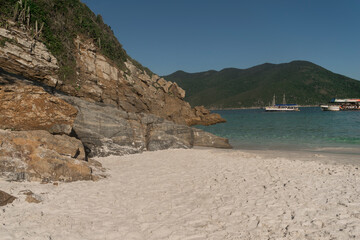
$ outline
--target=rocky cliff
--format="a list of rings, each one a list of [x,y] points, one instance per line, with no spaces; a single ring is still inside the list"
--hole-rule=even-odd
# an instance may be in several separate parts
[[[98,156],[119,155],[172,148],[188,148],[199,146],[230,148],[228,140],[191,127],[196,124],[210,125],[226,121],[217,114],[212,114],[203,107],[192,108],[184,99],[186,92],[177,85],[145,70],[136,62],[130,58],[125,59],[122,67],[112,59],[104,55],[92,38],[80,34],[72,39],[73,48],[70,57],[74,58],[75,77],[68,79],[64,71],[64,59],[57,59],[48,49],[42,41],[36,24],[35,37],[29,19],[26,26],[15,13],[15,22],[6,19],[6,27],[0,27],[0,175],[10,180],[69,181],[98,179],[104,176],[101,164],[89,158]],[[30,9],[23,6],[23,12]]]
[[[103,176],[101,165],[89,159],[91,157],[137,153],[172,148],[190,148],[194,146],[201,146],[227,148],[231,147],[226,139],[215,136],[209,133],[167,120],[156,115],[144,112],[138,113],[125,111],[111,104],[87,101],[78,97],[70,96],[58,91],[46,85],[38,84],[19,75],[11,74],[0,69],[0,175],[10,180],[69,181],[99,179]]]
[[[38,86],[33,85],[31,82],[13,75],[7,74],[0,69],[0,129],[25,130],[47,130],[52,133],[61,133],[61,128],[64,134],[70,134],[73,123],[77,115],[77,109],[64,101],[48,93]]]
[[[218,114],[211,114],[206,111],[201,111],[192,108],[187,102],[183,100],[186,92],[175,83],[169,82],[162,78],[156,75],[149,76],[146,72],[136,67],[129,59],[125,63],[127,70],[125,71],[120,70],[112,61],[100,53],[91,39],[81,38],[79,35],[74,41],[76,49],[74,54],[76,58],[76,73],[77,77],[74,83],[64,83],[58,75],[58,71],[59,67],[56,59],[46,48],[44,44],[33,38],[25,28],[22,29],[15,26],[15,24],[10,22],[8,29],[0,28],[0,38],[4,43],[0,50],[0,67],[9,72],[23,75],[29,79],[38,81],[72,96],[80,97],[88,101],[104,103],[115,106],[125,111],[137,113],[142,112],[151,113],[179,124],[195,125],[199,124],[208,125],[225,122]]]
[[[140,153],[144,151],[152,151],[173,148],[191,148],[194,146],[202,146],[224,148],[231,148],[227,140],[206,132],[167,120],[152,114],[144,113],[135,113],[123,111],[112,106],[101,103],[93,103],[74,97],[63,95],[56,95],[60,98],[74,106],[79,110],[73,126],[73,129],[77,136],[83,143],[86,149],[88,156],[92,157],[97,156],[119,155],[136,153]]]
[[[9,180],[23,181],[21,180],[58,181],[91,180],[98,179],[102,174],[94,173],[102,170],[100,165],[93,161],[88,161],[82,141],[76,138],[72,127],[78,112],[76,108],[64,101],[54,96],[47,92],[40,86],[33,85],[33,82],[16,75],[7,73],[0,69],[0,176],[4,177]]]
[[[54,87],[60,83],[56,73],[59,68],[56,58],[52,55],[41,41],[38,41],[31,36],[29,32],[22,28],[15,27],[15,23],[11,22],[9,23],[13,26],[6,29],[0,27],[0,39],[2,43],[0,46],[0,67],[9,72],[19,74],[33,80],[42,82],[49,86]]]

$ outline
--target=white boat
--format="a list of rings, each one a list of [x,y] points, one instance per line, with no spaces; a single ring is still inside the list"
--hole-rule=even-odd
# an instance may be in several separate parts
[[[271,106],[265,107],[265,111],[270,112],[285,112],[300,111],[297,104],[286,104],[285,95],[284,93],[283,98],[283,104],[276,104],[275,101],[275,94],[273,97],[273,101]]]
[[[284,105],[280,104],[278,105],[265,107],[265,111],[270,112],[281,112],[296,111],[300,111],[297,105],[295,104],[290,104]]]
[[[353,111],[360,110],[360,99],[335,99],[335,98],[331,100],[328,105],[320,105],[321,109],[324,111]]]
[[[340,111],[340,105],[320,105],[321,109],[324,111]]]

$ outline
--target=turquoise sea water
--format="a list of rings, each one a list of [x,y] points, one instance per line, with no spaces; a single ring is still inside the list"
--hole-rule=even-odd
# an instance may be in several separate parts
[[[266,112],[261,109],[231,110],[224,110],[212,111],[220,114],[228,122],[211,126],[197,126],[197,127],[215,134],[229,139],[234,148],[254,150],[254,149],[265,150],[300,150],[338,152],[354,154],[360,154],[360,111],[332,112],[324,112],[319,107],[301,108],[299,112]]]

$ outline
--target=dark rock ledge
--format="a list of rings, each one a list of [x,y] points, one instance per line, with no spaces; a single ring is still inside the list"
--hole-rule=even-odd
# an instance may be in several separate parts
[[[191,148],[195,146],[227,148],[231,148],[227,139],[184,125],[178,124],[149,113],[132,113],[121,110],[114,106],[101,103],[94,103],[75,97],[68,96],[60,93],[54,93],[46,87],[38,85],[19,76],[0,71],[0,175],[11,181],[35,180],[44,182],[59,181],[96,180],[104,176],[101,164],[88,158],[93,157],[130,154],[173,148]]]
[[[146,151],[152,151],[173,148],[191,148],[194,146],[198,146],[222,148],[231,148],[227,139],[219,137],[201,130],[183,125],[177,124],[151,114],[139,113],[141,114],[130,113],[120,110],[115,107],[99,103],[91,103],[78,98],[61,95],[56,95],[78,109],[78,114],[74,122],[73,128],[74,132],[84,145],[89,157],[102,156],[131,154]]]

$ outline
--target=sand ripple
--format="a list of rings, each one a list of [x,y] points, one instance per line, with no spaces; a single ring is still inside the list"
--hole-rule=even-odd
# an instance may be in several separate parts
[[[91,239],[175,239],[183,240],[218,239],[360,239],[360,199],[357,179],[360,175],[358,167],[350,165],[334,165],[313,161],[299,161],[281,158],[265,159],[253,154],[230,150],[192,149],[194,150],[169,150],[118,157],[109,157],[101,160],[108,169],[109,178],[96,182],[87,182],[63,183],[58,186],[29,183],[11,183],[0,180],[1,189],[19,198],[13,204],[0,208],[0,239],[32,239],[36,240]],[[42,197],[43,202],[39,204],[26,203],[19,191],[29,189]]]

